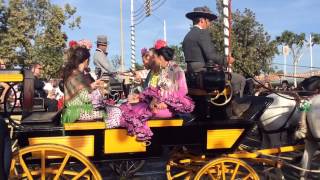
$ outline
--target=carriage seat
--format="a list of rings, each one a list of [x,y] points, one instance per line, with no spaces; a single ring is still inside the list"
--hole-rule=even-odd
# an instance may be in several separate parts
[[[60,119],[61,113],[63,111],[58,111],[56,112],[32,112],[26,115],[23,115],[22,120],[22,124],[42,124],[47,123],[58,124],[60,123]]]

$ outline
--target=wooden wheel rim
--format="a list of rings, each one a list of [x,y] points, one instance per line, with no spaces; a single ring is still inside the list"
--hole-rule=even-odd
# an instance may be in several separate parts
[[[40,169],[41,179],[46,179],[46,173],[50,174],[55,175],[54,180],[60,179],[58,178],[65,173],[64,169],[70,158],[76,159],[80,162],[85,166],[83,170],[79,173],[75,173],[67,170],[66,173],[72,175],[76,175],[72,179],[77,180],[84,175],[89,172],[92,176],[93,179],[98,180],[103,180],[99,172],[94,165],[90,162],[88,158],[78,151],[70,148],[66,146],[54,144],[41,144],[37,145],[33,145],[25,147],[14,153],[11,163],[10,172],[10,178],[15,178],[15,171],[16,163],[19,162],[19,166],[22,166],[23,172],[29,180],[33,180],[32,174],[28,168],[27,164],[23,158],[24,155],[30,153],[40,152],[41,157],[40,158],[41,165]],[[46,161],[46,157],[51,155],[46,153],[46,152],[62,154],[66,154],[65,155],[61,164],[58,169],[52,170],[49,172],[47,171],[51,169],[50,167],[45,168]]]
[[[229,158],[218,158],[208,163],[203,167],[199,170],[195,177],[195,180],[200,180],[202,176],[206,175],[208,173],[211,178],[212,179],[216,179],[229,180],[229,178],[226,178],[226,173],[229,173],[224,170],[228,170],[233,173],[232,174],[230,180],[235,180],[240,168],[244,169],[249,173],[243,178],[240,179],[245,180],[259,180],[259,176],[258,175],[252,167],[243,161],[239,159]],[[209,172],[209,170],[214,167],[215,167],[215,171],[214,173],[220,175],[218,176],[222,176],[219,178],[215,178],[212,173]],[[231,163],[235,165],[235,168],[231,170],[227,167],[226,163],[230,164]]]

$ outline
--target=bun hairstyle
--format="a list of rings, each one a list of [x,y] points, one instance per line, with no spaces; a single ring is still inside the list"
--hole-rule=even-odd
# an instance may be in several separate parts
[[[170,48],[166,46],[159,49],[156,49],[155,52],[158,56],[163,56],[163,57],[166,61],[170,61],[173,60],[174,56],[174,49]]]
[[[88,49],[84,47],[78,47],[72,50],[71,49],[70,55],[64,69],[63,74],[63,78],[65,79],[69,77],[73,71],[77,69],[79,65],[80,64],[84,62],[85,60],[89,59],[90,55],[90,53]]]

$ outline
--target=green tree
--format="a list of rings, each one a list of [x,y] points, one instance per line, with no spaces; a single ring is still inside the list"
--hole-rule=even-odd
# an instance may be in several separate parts
[[[241,72],[240,67],[252,74],[258,75],[262,72],[267,73],[272,71],[271,64],[272,60],[277,53],[277,45],[276,41],[271,40],[271,36],[264,30],[263,25],[256,20],[255,13],[249,9],[245,9],[242,13],[238,9],[232,15],[231,48],[232,55],[236,60],[232,69],[237,72]],[[216,46],[219,53],[224,56],[224,45],[223,40],[224,36],[223,32],[223,20],[222,5],[222,1],[217,1],[217,5],[218,13],[220,14],[218,20],[214,22],[213,26],[210,29],[213,38],[212,40]]]
[[[70,20],[74,15],[77,9],[67,4],[63,7],[53,4],[51,4],[49,0],[9,0],[8,5],[4,7],[6,13],[5,16],[5,30],[1,32],[0,36],[2,37],[0,51],[0,58],[8,59],[13,64],[19,64],[23,66],[36,62],[40,63],[44,65],[44,73],[47,78],[56,76],[63,63],[63,49],[67,40],[66,34],[62,31],[62,26],[68,23],[69,28],[79,27],[80,21],[80,17],[76,17],[72,20]]]
[[[296,76],[297,70],[297,66],[303,54],[303,51],[306,44],[307,46],[308,41],[306,38],[306,37],[305,33],[296,34],[296,33],[286,30],[280,36],[276,37],[276,39],[279,45],[285,45],[289,47],[290,51],[290,53],[292,56],[294,68],[294,76]],[[312,46],[314,46],[316,44],[320,44],[320,35],[315,33],[312,33],[313,40],[312,41]],[[295,77],[294,82],[294,86],[297,87],[297,82]]]
[[[173,45],[169,47],[173,49],[174,49],[175,53],[175,55],[174,59],[178,65],[184,69],[186,68],[186,66],[184,54],[182,49],[182,45],[180,44],[178,45]]]

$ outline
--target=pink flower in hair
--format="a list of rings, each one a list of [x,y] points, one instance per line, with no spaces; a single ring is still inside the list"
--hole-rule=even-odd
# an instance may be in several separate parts
[[[157,40],[154,46],[155,49],[160,49],[167,46],[167,42],[161,39]]]
[[[87,48],[89,51],[92,47],[92,42],[89,40],[83,39],[79,41],[78,42],[79,46],[81,46]]]

